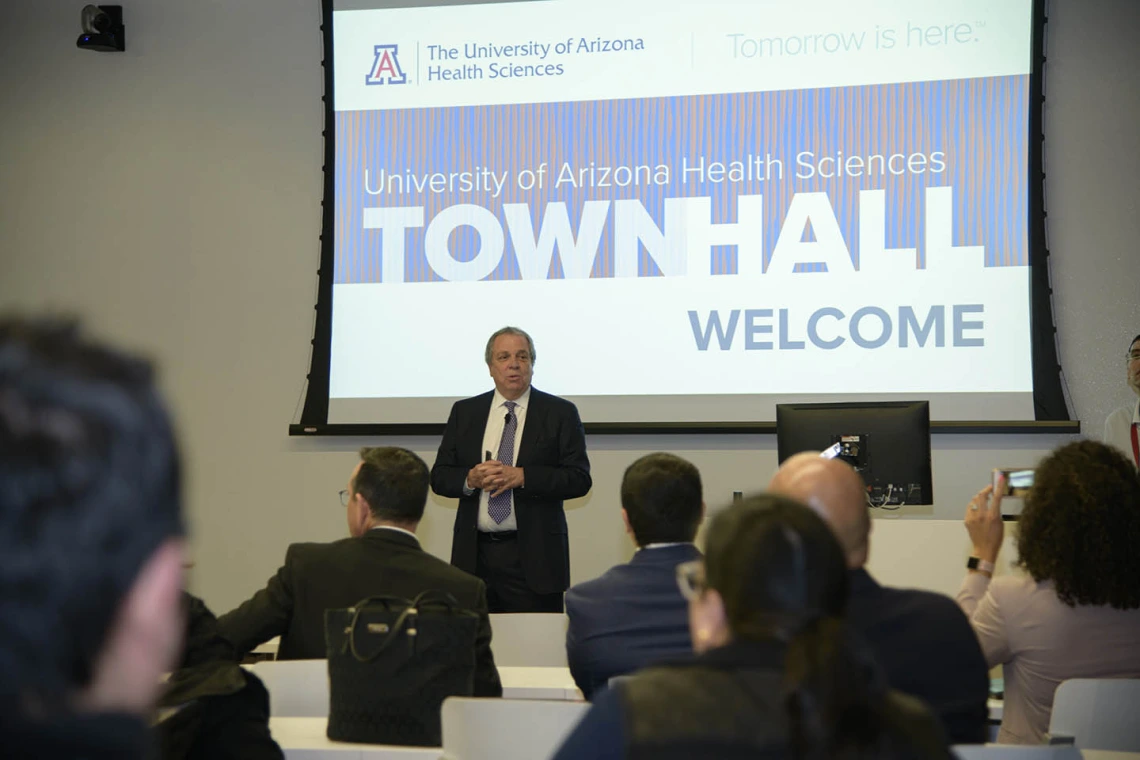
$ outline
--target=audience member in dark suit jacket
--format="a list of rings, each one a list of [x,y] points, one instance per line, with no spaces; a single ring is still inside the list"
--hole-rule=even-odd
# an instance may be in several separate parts
[[[987,738],[989,674],[978,640],[965,616],[951,598],[926,591],[888,588],[879,585],[863,567],[868,558],[871,525],[863,479],[845,462],[820,458],[816,453],[802,453],[786,460],[768,486],[771,491],[787,495],[809,505],[831,525],[845,551],[851,574],[847,616],[849,624],[867,640],[893,689],[921,698],[940,719],[951,744],[983,744]]]
[[[700,475],[695,466],[681,458],[664,452],[643,456],[626,469],[621,486],[622,517],[627,531],[639,548],[629,563],[615,566],[599,578],[575,585],[566,595],[566,609],[569,619],[566,644],[569,666],[579,688],[588,699],[612,677],[629,673],[662,659],[691,653],[692,647],[687,603],[678,586],[675,567],[702,556],[692,543],[704,513]]]
[[[475,696],[501,696],[501,686],[490,647],[491,635],[485,585],[480,580],[423,551],[414,533],[421,519],[427,497],[429,473],[426,464],[415,454],[399,447],[362,448],[360,460],[341,499],[346,502],[350,538],[326,544],[308,543],[290,545],[283,566],[255,596],[218,620],[219,633],[233,644],[240,657],[273,636],[282,636],[277,659],[324,659],[324,614],[327,609],[346,608],[369,596],[386,595],[411,598],[426,590],[442,590],[455,596],[461,606],[481,615],[476,647]]]

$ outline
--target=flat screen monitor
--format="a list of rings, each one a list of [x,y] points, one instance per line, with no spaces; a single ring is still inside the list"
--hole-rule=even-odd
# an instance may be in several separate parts
[[[778,457],[781,463],[794,454],[806,451],[826,452],[851,464],[862,476],[867,486],[869,503],[876,507],[892,507],[933,504],[929,403],[925,401],[831,403],[817,404],[780,404],[776,406]]]

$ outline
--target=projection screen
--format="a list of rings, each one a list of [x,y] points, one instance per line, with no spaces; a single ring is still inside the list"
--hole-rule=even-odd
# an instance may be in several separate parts
[[[453,401],[491,388],[482,350],[489,334],[503,325],[521,326],[536,340],[535,387],[575,400],[586,423],[732,423],[772,421],[777,402],[929,399],[936,420],[1068,420],[1060,390],[1045,267],[1040,159],[1040,7],[1032,0],[620,0],[528,0],[494,3],[325,1],[326,179],[320,301],[304,423],[310,432],[339,425],[442,424]]]

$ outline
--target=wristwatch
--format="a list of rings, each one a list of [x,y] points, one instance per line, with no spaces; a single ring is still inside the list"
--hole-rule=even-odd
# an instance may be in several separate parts
[[[971,556],[967,562],[967,568],[971,570],[976,570],[992,574],[995,568],[994,564],[988,561],[982,560],[977,557]]]

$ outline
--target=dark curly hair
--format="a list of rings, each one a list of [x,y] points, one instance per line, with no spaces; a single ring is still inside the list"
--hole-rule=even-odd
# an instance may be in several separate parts
[[[1140,607],[1140,491],[1140,476],[1130,461],[1112,447],[1088,440],[1062,445],[1038,464],[1034,485],[1026,496],[1017,541],[1019,562],[1037,582],[1052,581],[1058,597],[1067,605],[1109,605],[1120,610]]]

